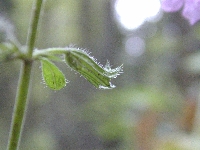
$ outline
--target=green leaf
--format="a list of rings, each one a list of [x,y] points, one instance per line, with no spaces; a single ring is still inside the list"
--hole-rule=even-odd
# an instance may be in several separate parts
[[[41,59],[42,71],[42,73],[44,81],[48,87],[49,87],[54,90],[59,90],[64,87],[65,87],[66,83],[66,80],[64,75],[56,65],[51,62],[47,59],[43,59],[45,58]]]
[[[16,54],[19,50],[18,50],[17,46],[10,42],[11,43],[0,43],[0,62],[2,62],[10,60],[14,58]]]
[[[122,74],[122,66],[118,67],[112,70],[108,61],[104,68],[96,62],[94,58],[90,56],[84,51],[77,49],[72,49],[68,51],[67,50],[65,59],[67,64],[73,69],[79,73],[83,76],[91,83],[96,87],[98,88],[107,89],[111,89],[115,87],[115,86],[111,84],[110,80],[113,78],[116,78],[121,72]]]

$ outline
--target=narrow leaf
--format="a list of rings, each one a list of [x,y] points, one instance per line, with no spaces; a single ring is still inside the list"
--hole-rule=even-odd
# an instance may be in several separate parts
[[[65,86],[66,84],[66,80],[64,75],[57,66],[48,60],[46,59],[41,59],[42,71],[42,73],[44,81],[48,87],[49,87],[54,90],[59,90]]]
[[[115,86],[111,84],[110,80],[113,78],[114,78],[122,72],[122,66],[118,67],[115,69],[111,69],[109,64],[107,62],[107,64],[104,68],[96,62],[94,58],[90,56],[85,52],[81,50],[73,50],[75,49],[68,51],[67,50],[65,59],[67,64],[73,69],[78,72],[83,76],[91,83],[96,87],[98,88],[107,89],[111,89],[115,87]]]

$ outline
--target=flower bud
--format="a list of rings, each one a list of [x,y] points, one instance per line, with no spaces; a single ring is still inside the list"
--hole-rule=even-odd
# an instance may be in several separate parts
[[[67,51],[65,56],[65,60],[68,66],[79,73],[87,80],[96,87],[98,88],[107,89],[111,89],[115,87],[115,86],[111,84],[110,80],[113,78],[114,78],[121,73],[122,73],[122,66],[118,67],[115,69],[111,69],[109,64],[108,61],[104,68],[96,62],[94,58],[90,56],[84,51],[77,49],[72,49],[68,51]]]

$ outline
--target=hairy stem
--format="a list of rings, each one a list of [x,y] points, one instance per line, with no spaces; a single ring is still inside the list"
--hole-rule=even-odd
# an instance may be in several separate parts
[[[7,150],[17,150],[19,147],[21,136],[23,128],[28,100],[28,96],[30,79],[32,67],[32,61],[30,61],[32,58],[32,54],[34,47],[39,19],[43,0],[35,0],[35,2],[33,6],[33,12],[31,22],[29,29],[27,40],[27,58],[24,60],[23,60],[20,73],[20,77],[18,85],[18,89],[15,102],[14,110],[12,118],[12,122],[10,132],[8,143]]]
[[[35,50],[33,53],[33,57],[32,55],[33,60],[38,59],[38,57],[43,56],[45,57],[46,55],[46,57],[51,56],[53,55],[51,54],[56,55],[60,54],[64,54],[68,51],[70,51],[77,50],[75,51],[79,50],[78,48],[74,48],[68,47],[63,48],[57,47],[59,48],[49,48],[45,49]]]

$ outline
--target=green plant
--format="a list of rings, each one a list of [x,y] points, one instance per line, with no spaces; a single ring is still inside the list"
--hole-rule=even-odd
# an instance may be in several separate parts
[[[54,90],[59,90],[65,86],[67,82],[63,73],[52,61],[65,62],[68,66],[80,74],[97,88],[107,89],[111,89],[115,87],[115,86],[111,84],[110,80],[117,77],[122,71],[122,65],[112,70],[108,61],[104,68],[97,63],[93,57],[89,56],[89,54],[81,49],[70,47],[60,48],[34,49],[38,24],[42,7],[43,0],[35,0],[33,7],[33,12],[28,34],[27,38],[27,42],[25,46],[20,46],[14,42],[0,43],[0,60],[1,62],[14,60],[19,59],[21,60],[22,64],[21,63],[20,75],[14,109],[9,139],[8,143],[7,150],[15,150],[19,148],[20,139],[23,127],[24,119],[26,114],[27,102],[29,90],[29,84],[31,79],[31,75],[32,65],[34,61],[40,61],[42,68],[42,73],[44,81],[48,87]],[[61,56],[64,56],[64,61],[63,60]]]

